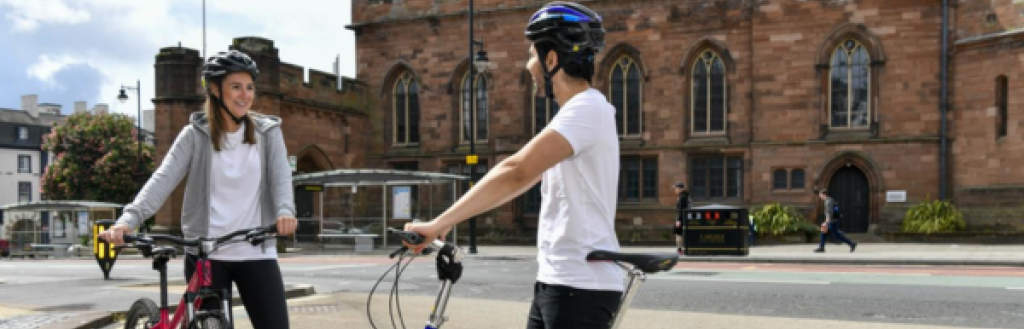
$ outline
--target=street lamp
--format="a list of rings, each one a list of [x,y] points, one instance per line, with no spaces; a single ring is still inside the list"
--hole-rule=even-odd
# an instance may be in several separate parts
[[[122,85],[117,99],[123,104],[129,99],[128,95],[126,94],[126,90],[135,90],[137,95],[136,97],[138,102],[137,115],[137,122],[136,126],[138,146],[138,155],[136,163],[137,170],[141,169],[142,149],[142,140],[141,119],[141,85],[140,80],[137,80],[137,85],[134,87]]]
[[[485,50],[482,49],[477,52],[476,57],[473,62],[474,66],[479,73],[486,73],[489,67],[490,63]],[[482,48],[483,46],[483,42],[478,43]]]
[[[470,186],[475,185],[477,157],[475,150],[476,130],[477,101],[478,92],[476,82],[477,71],[484,73],[488,68],[490,63],[483,48],[483,42],[478,42],[474,40],[474,11],[473,0],[469,0],[468,21],[469,46],[468,50],[469,54],[469,59],[473,61],[469,67],[469,85],[471,97],[471,107],[472,115],[468,118],[470,121],[470,149],[466,159],[470,172]],[[476,241],[476,218],[475,216],[470,219],[469,226],[469,254],[477,254]],[[481,49],[474,55],[475,46],[480,46]]]

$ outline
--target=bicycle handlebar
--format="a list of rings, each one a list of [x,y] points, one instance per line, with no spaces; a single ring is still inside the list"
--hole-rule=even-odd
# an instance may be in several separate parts
[[[387,230],[388,232],[397,236],[405,242],[415,245],[422,244],[424,240],[423,236],[415,232],[409,231],[405,231],[393,228],[388,228]],[[436,239],[429,244],[430,247],[441,248],[445,246],[445,242],[439,239]]]
[[[177,245],[191,247],[199,247],[202,242],[212,241],[217,245],[223,244],[236,237],[244,235],[246,240],[254,244],[254,245],[259,243],[263,235],[276,234],[277,230],[276,224],[272,224],[264,227],[262,227],[238,230],[216,238],[187,238],[175,236],[158,234],[154,235],[146,234],[125,234],[123,238],[126,243],[140,243],[150,245],[160,242],[166,242]]]

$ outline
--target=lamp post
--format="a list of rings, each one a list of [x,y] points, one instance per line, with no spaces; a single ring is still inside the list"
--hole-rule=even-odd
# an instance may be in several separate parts
[[[476,166],[478,161],[478,157],[475,151],[475,142],[477,138],[476,124],[478,94],[476,79],[477,72],[484,73],[490,64],[486,53],[483,49],[483,42],[474,41],[474,11],[473,0],[469,0],[468,20],[469,46],[469,59],[473,62],[469,66],[469,85],[471,97],[471,114],[468,118],[470,121],[470,128],[469,137],[470,149],[468,154],[466,160],[470,173],[470,187],[474,187],[476,180]],[[477,254],[476,241],[476,218],[475,216],[470,219],[469,226],[469,254]],[[480,50],[476,52],[476,56],[474,58],[474,50],[476,46],[480,46]]]
[[[140,80],[137,80],[137,85],[134,87],[122,85],[117,99],[123,104],[129,99],[128,95],[126,94],[126,90],[136,90],[138,105],[137,112],[137,120],[136,124],[138,147],[138,154],[136,164],[137,164],[136,169],[139,170],[141,163],[142,140],[141,121],[141,85]]]

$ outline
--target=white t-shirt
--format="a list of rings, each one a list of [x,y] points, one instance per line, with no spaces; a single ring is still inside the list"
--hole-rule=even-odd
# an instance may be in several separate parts
[[[575,96],[563,105],[547,127],[563,136],[572,145],[573,155],[544,172],[541,185],[542,200],[538,228],[538,257],[539,269],[537,280],[547,284],[571,286],[577,289],[623,291],[624,272],[616,264],[609,262],[588,262],[585,255],[594,250],[619,251],[619,245],[614,227],[620,162],[618,137],[615,125],[615,109],[600,92],[594,89],[590,89]]]
[[[213,152],[212,170],[211,171],[210,236],[215,237],[239,230],[253,228],[261,226],[260,187],[263,176],[259,145],[243,144],[245,124],[238,131],[225,133],[220,152]],[[267,247],[265,253],[262,246],[253,246],[246,242],[224,244],[217,251],[210,255],[210,259],[232,261],[267,259],[275,259],[277,256],[275,247]]]

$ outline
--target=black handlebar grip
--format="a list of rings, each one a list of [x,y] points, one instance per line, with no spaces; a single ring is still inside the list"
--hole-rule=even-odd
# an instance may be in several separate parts
[[[124,234],[123,237],[123,241],[126,243],[133,243],[137,241],[139,237],[135,234]]]
[[[392,228],[388,228],[389,232],[398,236],[404,241],[411,244],[417,245],[422,244],[424,240],[423,236],[417,233],[409,231],[405,231]]]

